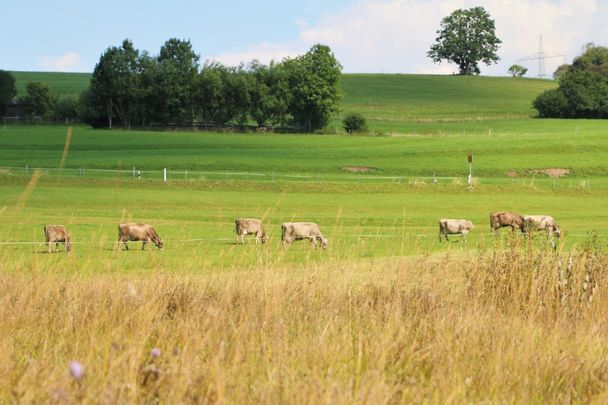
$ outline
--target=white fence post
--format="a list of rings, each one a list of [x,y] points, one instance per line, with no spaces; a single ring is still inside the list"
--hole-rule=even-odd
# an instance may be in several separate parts
[[[164,168],[163,173],[163,178],[164,182],[167,182],[167,170],[168,169]]]

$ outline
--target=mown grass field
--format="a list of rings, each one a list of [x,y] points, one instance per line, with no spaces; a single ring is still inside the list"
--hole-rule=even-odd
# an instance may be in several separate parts
[[[76,125],[66,149],[66,127],[10,125],[0,131],[0,167],[29,167],[0,171],[0,302],[0,402],[47,403],[397,403],[546,402],[605,403],[608,386],[606,299],[608,167],[604,157],[608,151],[605,121],[532,120],[527,93],[537,93],[553,82],[512,79],[397,76],[352,75],[343,110],[361,109],[385,136],[299,135],[94,130]],[[554,253],[539,235],[531,240],[504,230],[497,238],[489,234],[489,212],[497,210],[554,215],[564,233]],[[166,243],[164,250],[115,249],[118,222],[151,222]],[[304,241],[282,250],[279,239],[281,221],[316,221],[331,242],[327,250],[313,249]],[[312,175],[309,180],[198,175],[161,182],[159,172],[132,179],[131,167],[147,170],[197,170],[203,172],[250,172]],[[234,218],[262,217],[271,236],[268,245],[234,244]],[[437,241],[438,218],[469,218],[475,225],[466,243]],[[67,225],[74,241],[72,253],[46,253],[42,227],[52,222]],[[127,173],[60,175],[34,171],[36,166],[58,168],[63,155],[66,168],[126,169]],[[475,187],[466,187],[467,151],[474,153]],[[86,370],[81,380],[71,377],[67,364],[76,359]],[[570,173],[555,181],[538,170],[564,168]],[[455,177],[432,184],[431,175]],[[403,176],[400,182],[372,177]],[[347,168],[368,168],[369,172],[351,173]]]
[[[26,86],[28,82],[39,82],[47,84],[51,93],[57,96],[62,96],[79,97],[82,91],[86,90],[89,86],[91,75],[90,73],[37,72],[32,72],[14,71],[10,73],[14,76],[17,90],[17,96],[26,96]]]

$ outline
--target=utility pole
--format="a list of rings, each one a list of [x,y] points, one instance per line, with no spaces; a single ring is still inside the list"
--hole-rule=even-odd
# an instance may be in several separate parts
[[[565,59],[565,55],[560,54],[556,54],[545,52],[543,46],[542,35],[540,35],[539,40],[539,48],[538,52],[518,60],[517,62],[528,61],[538,61],[538,77],[542,78],[546,76],[545,69],[545,63],[546,59],[561,57]]]

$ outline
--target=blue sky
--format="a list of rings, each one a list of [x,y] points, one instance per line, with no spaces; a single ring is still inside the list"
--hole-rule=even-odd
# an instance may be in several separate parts
[[[330,46],[346,72],[451,73],[457,69],[451,64],[434,65],[425,55],[433,41],[441,19],[455,9],[483,5],[496,21],[498,36],[504,41],[500,50],[501,62],[493,67],[482,66],[482,74],[503,75],[512,63],[538,50],[539,36],[543,35],[544,50],[566,56],[547,60],[546,69],[550,74],[557,65],[569,61],[579,53],[582,45],[591,41],[608,46],[608,0],[311,0],[289,1],[264,0],[252,1],[195,1],[175,0],[171,1],[109,0],[98,2],[67,0],[13,0],[3,5],[0,20],[0,69],[39,71],[91,71],[102,53],[108,46],[117,45],[125,38],[131,38],[137,48],[155,54],[166,40],[173,37],[189,39],[202,61],[210,59],[232,65],[257,59],[265,63],[306,52],[314,43],[322,43]],[[537,63],[527,62],[531,76],[537,75]]]

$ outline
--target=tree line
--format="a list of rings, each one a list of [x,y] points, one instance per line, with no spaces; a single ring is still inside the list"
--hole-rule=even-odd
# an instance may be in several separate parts
[[[229,67],[217,62],[207,62],[201,68],[198,57],[188,40],[168,39],[156,57],[136,49],[130,40],[124,40],[121,46],[108,48],[102,55],[93,72],[90,89],[83,95],[83,103],[86,107],[85,115],[92,125],[106,122],[110,128],[118,124],[128,128],[135,126],[148,126],[153,123],[183,125],[197,123],[216,127],[229,124],[241,126],[253,121],[258,127],[292,127],[310,132],[325,127],[333,114],[337,112],[341,96],[340,87],[341,66],[328,46],[316,44],[305,54],[292,59],[288,58],[279,63],[271,62],[268,66],[256,61],[234,67]]]
[[[169,39],[160,49],[159,54],[154,56],[145,51],[140,51],[126,38],[121,45],[107,48],[94,68],[89,88],[77,99],[68,97],[60,98],[52,96],[47,85],[42,83],[27,83],[27,94],[18,98],[17,103],[27,115],[44,116],[53,119],[77,118],[95,127],[145,127],[156,124],[165,125],[203,125],[213,127],[254,124],[259,127],[284,128],[310,132],[324,128],[338,111],[341,98],[340,80],[342,67],[328,46],[318,44],[302,55],[266,65],[256,61],[234,67],[215,62],[208,62],[201,66],[189,40]],[[16,93],[14,79],[9,72],[0,71],[0,116],[4,115]]]

